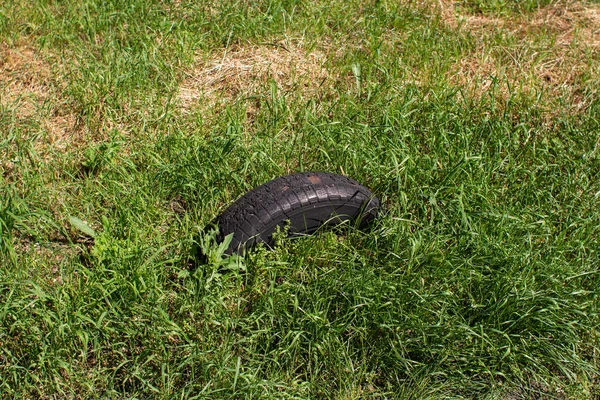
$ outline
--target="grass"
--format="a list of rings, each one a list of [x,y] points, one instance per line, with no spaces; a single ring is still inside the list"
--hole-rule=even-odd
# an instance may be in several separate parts
[[[562,1],[301,2],[62,1],[15,1],[0,7],[0,370],[0,392],[8,398],[390,398],[588,399],[598,396],[600,221],[600,132],[598,4]],[[373,189],[387,209],[368,232],[347,229],[279,243],[273,251],[258,248],[239,263],[221,260],[218,245],[202,228],[243,193],[277,176],[307,169],[345,173]],[[204,263],[194,256],[200,245],[210,254]]]

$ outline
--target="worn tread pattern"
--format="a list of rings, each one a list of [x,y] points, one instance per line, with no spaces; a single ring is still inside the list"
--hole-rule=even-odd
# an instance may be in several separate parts
[[[380,201],[369,190],[354,180],[344,176],[325,172],[303,172],[275,179],[260,186],[241,197],[218,217],[219,235],[218,240],[222,241],[228,234],[233,233],[233,238],[227,250],[227,254],[238,253],[255,244],[261,242],[272,245],[272,235],[278,226],[283,229],[287,221],[290,221],[288,233],[292,236],[310,234],[323,225],[336,225],[345,220],[357,220],[362,227],[377,217]]]

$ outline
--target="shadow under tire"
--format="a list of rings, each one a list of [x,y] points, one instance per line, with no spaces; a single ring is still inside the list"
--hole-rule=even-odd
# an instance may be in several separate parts
[[[226,252],[227,254],[240,253],[257,243],[263,242],[271,246],[273,242],[272,236],[278,226],[282,231],[289,221],[288,235],[295,236],[311,234],[324,225],[333,226],[347,220],[354,221],[361,227],[368,225],[378,214],[380,203],[379,199],[372,194],[370,190],[350,178],[340,175],[322,172],[304,172],[277,178],[264,184],[249,192],[237,200],[216,219],[219,230],[219,242],[233,232],[233,238]]]

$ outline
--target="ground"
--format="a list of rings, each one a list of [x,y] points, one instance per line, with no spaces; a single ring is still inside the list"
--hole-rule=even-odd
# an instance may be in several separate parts
[[[598,397],[600,221],[600,5],[594,2],[557,0],[281,1],[15,1],[0,6],[0,393],[17,398],[394,398],[585,399]],[[279,175],[310,170],[342,173],[360,181],[380,197],[386,209],[370,229],[363,232],[351,226],[295,241],[280,240],[274,249],[257,248],[238,263],[222,259],[214,234],[204,227],[243,193]]]

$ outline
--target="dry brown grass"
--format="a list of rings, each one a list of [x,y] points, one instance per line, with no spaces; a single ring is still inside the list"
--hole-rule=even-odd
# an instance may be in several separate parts
[[[32,48],[26,45],[21,45],[15,48],[11,48],[4,45],[0,47],[0,83],[2,91],[0,92],[2,104],[5,108],[11,105],[16,105],[16,109],[17,117],[26,118],[35,116],[41,104],[48,97],[50,89],[47,83],[51,76],[51,72],[50,68],[42,57]]]
[[[53,65],[55,58],[41,53],[29,44],[22,43],[12,47],[4,45],[0,46],[0,106],[12,112],[17,121],[26,122],[32,122],[41,128],[43,135],[35,134],[30,138],[35,149],[42,154],[46,154],[53,150],[65,151],[74,145],[83,141],[83,134],[75,115],[66,111],[61,105],[65,103],[60,88],[60,83],[53,72]]]
[[[433,8],[434,13],[437,13],[446,25],[451,28],[456,28],[458,25],[457,10],[455,6],[455,2],[452,0],[431,0],[429,4],[430,7]]]
[[[589,62],[589,57],[598,54],[600,42],[600,6],[578,2],[558,2],[540,9],[534,13],[515,16],[504,16],[470,15],[463,10],[455,7],[453,1],[439,0],[444,7],[439,7],[442,18],[450,26],[455,26],[474,38],[476,45],[475,50],[465,54],[453,65],[448,74],[448,82],[463,87],[469,95],[480,96],[488,94],[494,80],[496,82],[494,94],[500,98],[505,99],[517,92],[526,95],[545,92],[544,98],[549,104],[560,100],[573,111],[584,110],[587,102],[581,95],[584,76],[595,76],[594,67]],[[503,34],[516,39],[512,45],[502,46],[491,46],[490,42],[493,35]]]
[[[187,77],[180,86],[179,99],[182,108],[187,111],[199,107],[204,110],[212,109],[218,111],[227,103],[252,96],[266,95],[269,90],[269,82],[273,81],[282,92],[294,91],[307,96],[313,96],[331,84],[332,79],[326,67],[324,54],[318,51],[309,52],[299,45],[278,43],[269,45],[258,45],[238,46],[215,52],[206,59],[199,59],[195,66],[186,73]],[[255,111],[256,103],[250,102],[246,108],[250,117]]]
[[[557,45],[570,45],[575,41],[577,45],[596,47],[600,45],[600,5],[585,4],[581,2],[571,2],[559,2],[544,8],[533,14],[531,18],[522,22],[521,31],[527,32],[528,27],[534,28],[534,31],[541,30],[547,30],[556,36],[557,41]]]
[[[508,16],[472,15],[463,9],[455,7],[453,2],[439,0],[447,5],[439,11],[444,15],[452,15],[452,18],[442,18],[450,24],[460,25],[463,30],[467,30],[476,36],[480,36],[493,30],[501,29],[512,35],[522,38],[546,33],[555,39],[557,45],[569,45],[575,41],[580,45],[596,47],[600,45],[600,5],[569,0],[556,2],[540,9],[533,13]]]

